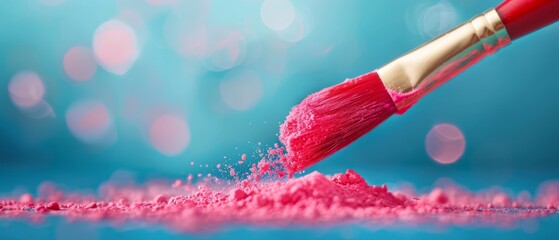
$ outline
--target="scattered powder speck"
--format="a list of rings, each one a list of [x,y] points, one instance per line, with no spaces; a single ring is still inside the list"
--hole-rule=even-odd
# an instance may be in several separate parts
[[[232,224],[243,224],[259,226],[283,226],[297,224],[308,226],[354,223],[374,224],[380,226],[398,223],[413,224],[432,223],[442,225],[482,224],[509,227],[522,219],[546,216],[557,213],[559,205],[559,182],[549,182],[542,184],[533,199],[528,192],[522,192],[516,196],[497,190],[471,192],[455,184],[447,183],[423,194],[416,194],[410,186],[399,191],[389,190],[386,185],[370,185],[356,172],[352,170],[330,176],[315,172],[296,178],[286,178],[287,173],[282,164],[285,160],[283,147],[276,146],[260,154],[261,159],[251,164],[248,175],[240,175],[232,165],[225,164],[220,172],[231,175],[235,180],[223,180],[209,174],[195,184],[191,173],[185,180],[177,180],[172,183],[151,182],[141,185],[123,185],[108,182],[100,186],[97,195],[59,191],[53,184],[42,184],[36,195],[26,193],[16,196],[0,196],[0,218],[25,218],[37,223],[48,216],[58,216],[69,220],[98,221],[119,224],[125,222],[162,224],[179,231],[206,231]]]
[[[230,185],[209,185],[203,182],[185,188],[182,182],[176,182],[170,186],[159,183],[149,183],[139,186],[119,186],[107,184],[100,187],[99,196],[92,196],[69,193],[63,193],[52,186],[46,190],[41,190],[36,199],[27,193],[20,196],[0,199],[0,218],[28,218],[36,221],[48,216],[59,216],[70,220],[103,221],[118,223],[128,221],[164,224],[180,231],[202,231],[215,229],[226,224],[284,225],[295,224],[309,225],[351,223],[359,222],[383,225],[400,222],[413,224],[420,223],[453,224],[486,224],[510,226],[520,219],[544,216],[556,213],[559,206],[559,182],[544,183],[533,200],[521,193],[516,197],[497,191],[472,192],[451,184],[435,188],[427,194],[413,194],[389,190],[385,185],[379,186],[369,185],[359,174],[352,170],[348,170],[344,173],[327,176],[316,171],[299,178],[286,179],[279,181],[237,181]],[[264,173],[271,166],[260,161],[256,166],[257,172]]]
[[[173,188],[177,188],[182,186],[183,184],[182,180],[178,180],[178,178],[172,185]]]

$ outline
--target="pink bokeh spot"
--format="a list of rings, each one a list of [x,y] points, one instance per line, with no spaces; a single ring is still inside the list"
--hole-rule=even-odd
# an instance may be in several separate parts
[[[210,36],[210,43],[206,67],[213,71],[223,71],[239,65],[244,59],[247,49],[247,42],[243,33],[236,29],[212,29]]]
[[[151,123],[149,131],[149,139],[154,148],[163,154],[169,156],[176,156],[183,152],[190,142],[190,132],[187,123],[182,117],[170,114],[164,114],[159,116]]]
[[[273,30],[278,31],[284,30],[290,26],[294,20],[295,16],[295,10],[290,0],[263,0],[260,11],[261,18],[265,26]]]
[[[94,75],[97,68],[97,64],[94,57],[92,52],[88,48],[81,46],[76,46],[68,50],[64,56],[63,63],[65,72],[68,76],[74,80],[79,81],[85,81],[91,79]]]
[[[439,163],[444,164],[450,164],[456,162],[463,154],[465,150],[465,138],[463,134],[460,129],[453,125],[449,124],[438,124],[431,129],[427,135],[425,144],[427,152],[432,159]]]
[[[125,74],[132,66],[138,57],[139,53],[137,38],[133,30],[125,23],[119,20],[109,20],[98,27],[94,34],[93,45],[94,54],[101,66],[108,71],[120,75]]]
[[[103,103],[91,100],[87,100],[76,103],[69,108],[66,113],[66,120],[69,130],[74,136],[85,143],[96,144],[110,141],[111,134],[113,129],[111,116]]]
[[[8,87],[8,91],[13,102],[17,106],[21,108],[27,108],[32,107],[40,103],[45,93],[45,89],[43,83],[41,79],[36,73],[29,71],[24,71],[18,73],[12,77]]]

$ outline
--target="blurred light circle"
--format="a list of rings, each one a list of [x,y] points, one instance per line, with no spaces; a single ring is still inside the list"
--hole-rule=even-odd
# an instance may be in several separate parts
[[[269,28],[276,31],[280,31],[285,29],[289,27],[292,23],[295,17],[295,10],[290,0],[264,0],[261,6],[260,13],[263,23]]]
[[[74,80],[81,81],[89,80],[94,76],[97,66],[95,59],[92,52],[88,48],[81,46],[76,46],[68,50],[64,56],[63,63],[64,69],[67,75]]]
[[[231,72],[226,75],[219,86],[219,91],[223,102],[229,107],[236,110],[247,110],[251,108],[259,101],[263,94],[263,84],[259,76],[254,70],[248,69],[240,69]]]
[[[190,132],[187,123],[182,117],[170,114],[164,114],[159,116],[151,123],[149,131],[149,137],[152,145],[161,153],[168,156],[176,156],[183,152],[190,142]]]
[[[463,155],[465,148],[465,138],[463,134],[460,129],[453,125],[449,124],[438,124],[431,129],[427,135],[425,144],[427,152],[432,159],[439,163],[444,164],[450,164],[455,162]]]
[[[208,41],[209,43],[209,37],[205,26],[195,26],[186,30],[178,30],[177,32],[169,33],[171,36],[169,41],[174,45],[180,55],[184,56],[199,57],[204,57],[208,54],[209,50]]]
[[[458,15],[454,7],[449,3],[445,1],[440,1],[440,2],[432,6],[426,8],[422,13],[419,19],[418,24],[419,30],[421,34],[430,38],[437,36],[448,30],[457,24]]]
[[[138,42],[136,35],[130,26],[119,20],[109,20],[98,27],[94,33],[93,46],[93,50],[99,64],[106,70],[115,74],[122,75],[126,73],[131,67],[139,56]]]
[[[229,69],[234,67],[240,64],[244,58],[246,54],[246,41],[244,35],[240,31],[233,29],[222,31],[215,31],[212,41],[211,51],[208,57],[209,69],[215,71],[221,71]]]
[[[308,29],[308,27],[305,22],[304,19],[299,16],[296,16],[292,24],[287,28],[283,30],[277,32],[277,35],[282,39],[288,42],[293,42],[291,43],[297,42],[303,39],[307,33]]]
[[[90,144],[112,143],[116,137],[116,133],[114,129],[112,118],[105,105],[101,102],[93,100],[83,100],[70,106],[66,113],[65,117],[67,125],[71,133],[78,139],[83,142]]]
[[[28,108],[34,106],[39,103],[42,99],[45,93],[45,89],[42,81],[40,77],[35,73],[31,71],[24,71],[20,72],[13,76],[9,84],[8,89],[11,99],[15,105],[21,108]]]

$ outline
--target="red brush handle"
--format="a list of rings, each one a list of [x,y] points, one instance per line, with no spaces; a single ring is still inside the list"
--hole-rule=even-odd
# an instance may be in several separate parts
[[[510,38],[513,40],[523,36],[529,33],[559,20],[559,0],[506,0],[496,8],[505,26]]]

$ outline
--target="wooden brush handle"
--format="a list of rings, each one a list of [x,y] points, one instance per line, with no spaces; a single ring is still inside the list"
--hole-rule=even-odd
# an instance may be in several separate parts
[[[559,0],[504,0],[496,9],[504,24],[509,35],[512,40],[516,39],[538,29],[546,26],[558,20],[559,20]]]

